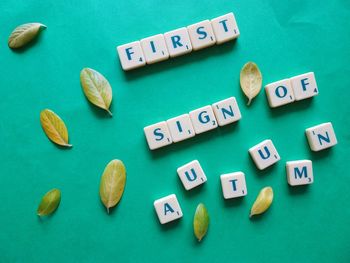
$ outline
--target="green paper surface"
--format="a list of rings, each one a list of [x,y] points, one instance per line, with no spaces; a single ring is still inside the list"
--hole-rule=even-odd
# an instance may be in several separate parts
[[[207,1],[108,0],[104,1],[46,1],[10,0],[0,2],[0,52],[1,56],[0,151],[0,262],[279,262],[350,262],[350,209],[349,142],[350,112],[348,99],[350,95],[350,3],[346,0],[324,1],[279,1],[275,0]],[[234,11],[241,34],[238,40],[205,49],[126,73],[122,71],[116,52],[116,46],[222,15]],[[214,130],[152,152],[148,149],[142,128],[231,96],[236,96],[243,117],[238,123]],[[311,71],[315,72],[319,93],[317,97],[274,109],[269,108],[264,90],[247,108],[245,98],[239,88],[239,71],[246,61],[254,61],[260,66],[265,84]],[[121,201],[109,216],[100,201],[98,193],[100,178],[106,165],[113,159],[122,159],[127,169],[126,188]],[[79,79],[80,70],[85,67],[95,68],[108,79],[113,89],[112,118],[105,112],[90,104],[83,95]],[[46,108],[52,109],[66,122],[73,149],[63,149],[52,144],[42,131],[39,120],[40,111]],[[309,148],[304,132],[306,128],[329,121],[333,124],[339,143],[332,149],[314,153]],[[8,36],[16,26],[28,22],[41,22],[48,27],[29,48],[11,51],[7,45]],[[307,159],[313,160],[314,183],[306,187],[290,188],[286,182],[285,161]],[[263,171],[258,171],[248,154],[248,149],[265,139],[273,141],[281,157],[277,164]],[[185,214],[181,220],[161,226],[153,208],[153,200],[175,193]],[[245,198],[225,201],[222,195],[219,175],[242,170],[246,175],[248,194]],[[195,159],[199,159],[208,179],[202,187],[186,192],[175,172],[178,167]],[[36,209],[43,195],[52,188],[60,188],[62,195],[60,206],[52,216],[41,219],[36,216]],[[274,202],[266,213],[252,220],[248,219],[249,209],[263,186],[273,186]],[[207,207],[211,221],[207,235],[199,244],[193,234],[193,215],[200,201]]]

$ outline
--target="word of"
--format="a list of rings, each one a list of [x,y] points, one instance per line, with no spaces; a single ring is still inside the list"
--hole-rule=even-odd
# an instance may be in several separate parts
[[[217,102],[211,105],[205,106],[192,111],[188,114],[184,114],[177,117],[148,126],[143,129],[150,149],[152,150],[184,140],[193,137],[198,134],[217,128],[218,126],[223,126],[237,121],[241,119],[241,114],[235,97],[230,97],[230,98]]]
[[[289,79],[285,79],[269,84],[265,86],[265,90],[269,104],[271,108],[277,107],[297,101],[309,98],[318,95],[318,90],[316,80],[313,72],[309,72],[304,74],[293,77]]]
[[[166,60],[170,57],[175,57],[189,53],[193,50],[199,50],[216,44],[220,44],[237,38],[240,34],[233,12],[210,20],[205,20],[192,25],[167,32],[163,34],[159,34],[145,38],[139,41],[136,41],[122,45],[117,47],[117,51],[123,70],[129,70],[143,66],[147,64],[151,64],[165,60]]]

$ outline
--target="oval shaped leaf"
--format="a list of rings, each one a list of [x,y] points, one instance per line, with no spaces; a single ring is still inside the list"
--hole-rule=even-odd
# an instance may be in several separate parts
[[[206,207],[203,205],[205,204],[200,203],[197,207],[195,212],[193,224],[194,229],[194,233],[198,240],[199,241],[203,240],[202,239],[206,234],[208,229],[209,223],[209,216]]]
[[[109,213],[109,209],[117,205],[121,198],[124,191],[126,180],[126,172],[125,167],[122,161],[118,160],[113,160],[108,163],[101,178],[100,187],[100,197],[102,202],[107,209],[108,214]]]
[[[251,217],[254,215],[261,214],[265,212],[270,206],[273,200],[273,189],[270,187],[266,187],[262,189],[258,195],[251,209],[250,216]]]
[[[49,215],[55,211],[59,205],[61,198],[61,194],[60,190],[56,189],[52,189],[44,195],[39,205],[37,210],[37,214],[40,216],[45,216]]]
[[[258,67],[255,63],[251,62],[249,62],[245,64],[241,70],[240,75],[240,85],[242,90],[247,97],[248,101],[247,105],[251,105],[250,104],[253,98],[257,96],[261,89],[262,85],[262,75]]]
[[[40,23],[29,23],[18,26],[14,30],[10,35],[8,41],[8,46],[11,48],[15,49],[20,48],[24,46],[35,38],[41,31],[41,30],[46,28],[46,26]]]
[[[72,145],[68,143],[68,132],[66,127],[62,119],[56,114],[52,111],[48,109],[44,109],[40,114],[40,120],[43,130],[50,140],[59,145],[68,147],[72,147]]]
[[[105,110],[112,116],[112,114],[109,109],[112,99],[112,90],[110,85],[106,78],[101,74],[95,70],[88,68],[84,68],[80,74],[80,79],[83,90],[86,96],[91,103]]]

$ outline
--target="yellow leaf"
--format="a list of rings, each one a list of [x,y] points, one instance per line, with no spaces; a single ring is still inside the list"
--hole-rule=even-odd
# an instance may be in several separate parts
[[[46,27],[45,25],[38,23],[27,23],[16,27],[10,35],[8,41],[8,46],[13,49],[20,48],[24,46],[31,41],[40,33],[41,29],[45,29]]]
[[[273,200],[273,189],[270,187],[264,187],[259,193],[251,209],[250,216],[251,217],[254,215],[261,214],[265,212],[270,206]]]
[[[126,180],[126,172],[125,167],[122,161],[118,160],[113,160],[108,163],[101,178],[100,187],[100,197],[102,202],[107,209],[108,214],[109,213],[109,209],[117,205],[121,198],[124,191]]]
[[[247,105],[249,106],[253,98],[257,96],[261,89],[262,85],[262,75],[258,67],[255,63],[251,62],[249,62],[245,64],[241,70],[240,75],[240,85],[242,90],[247,97],[248,101]]]
[[[80,74],[80,79],[83,90],[88,100],[93,104],[105,110],[112,116],[112,114],[109,109],[112,99],[112,90],[110,85],[106,78],[101,74],[95,70],[90,68],[84,68]]]
[[[40,114],[40,120],[43,130],[50,140],[59,145],[68,147],[72,147],[72,145],[68,143],[68,132],[66,127],[64,123],[61,118],[52,111],[47,109],[44,109]]]

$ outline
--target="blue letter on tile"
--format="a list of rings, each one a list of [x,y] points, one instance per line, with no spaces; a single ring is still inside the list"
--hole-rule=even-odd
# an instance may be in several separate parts
[[[299,167],[295,167],[294,170],[295,179],[299,179],[296,177],[299,176],[299,178],[302,178],[303,174],[305,174],[305,178],[307,178],[307,168],[308,167],[304,166],[301,171],[297,168]]]
[[[168,214],[166,213],[169,212],[173,213],[174,211],[172,207],[167,203],[165,203],[164,206],[164,215]]]
[[[264,145],[264,149],[266,153],[266,157],[259,148],[258,152],[262,159],[268,159],[270,157],[270,153],[266,145],[265,147]]]
[[[276,96],[280,98],[284,98],[287,94],[287,88],[283,86],[278,86],[275,90],[275,92]],[[281,88],[283,92],[282,96],[280,92],[279,93],[280,88]]]
[[[179,47],[183,46],[180,41],[181,37],[180,39],[180,36],[176,35],[174,36],[171,37],[171,38],[173,45],[174,48],[177,48],[177,44]]]
[[[228,30],[226,23],[227,19],[221,21],[218,23],[222,23],[223,27],[224,27],[224,31],[227,32]]]
[[[197,177],[197,176],[195,171],[192,167],[191,172],[193,176],[191,177],[188,171],[185,172],[185,174],[188,180],[191,181],[195,181]]]
[[[302,79],[301,82],[303,90],[306,91],[306,86],[310,84],[309,83],[304,81],[308,80],[308,78],[304,78],[306,79]]]
[[[233,179],[235,180],[230,180],[231,183],[232,181],[233,191],[236,191],[237,190],[236,185],[236,183],[237,179]]]
[[[156,53],[155,44],[154,46],[154,41],[150,41],[150,43],[152,50],[153,53]]]
[[[205,39],[207,37],[207,33],[205,31],[201,31],[201,29],[204,29],[203,25],[202,27],[198,27],[197,30],[196,30],[199,35],[203,35],[200,37],[198,38],[200,39]]]
[[[210,117],[207,115],[203,116],[204,118],[203,120],[202,115],[205,113],[207,113],[207,111],[204,111],[202,112],[198,115],[198,117],[199,121],[204,124],[209,122],[210,121]]]
[[[320,134],[317,134],[320,145],[322,145],[322,140],[328,142],[326,143],[330,143],[330,139],[327,131],[326,133],[326,137]]]
[[[229,109],[230,107],[230,111],[224,108],[221,109],[223,114],[224,119],[226,119],[226,114],[227,114],[232,117],[234,116],[234,113],[232,108],[230,104]]]
[[[131,54],[134,54],[134,52],[130,51],[132,48],[133,47],[130,47],[125,50],[127,55],[128,60],[131,60]]]
[[[155,139],[157,140],[155,141],[159,141],[163,139],[164,138],[164,134],[161,132],[161,128],[156,128],[158,129],[155,129],[153,133],[155,134],[153,135],[160,137]]]
[[[182,132],[183,130],[179,121],[176,121],[176,122],[179,132]]]

